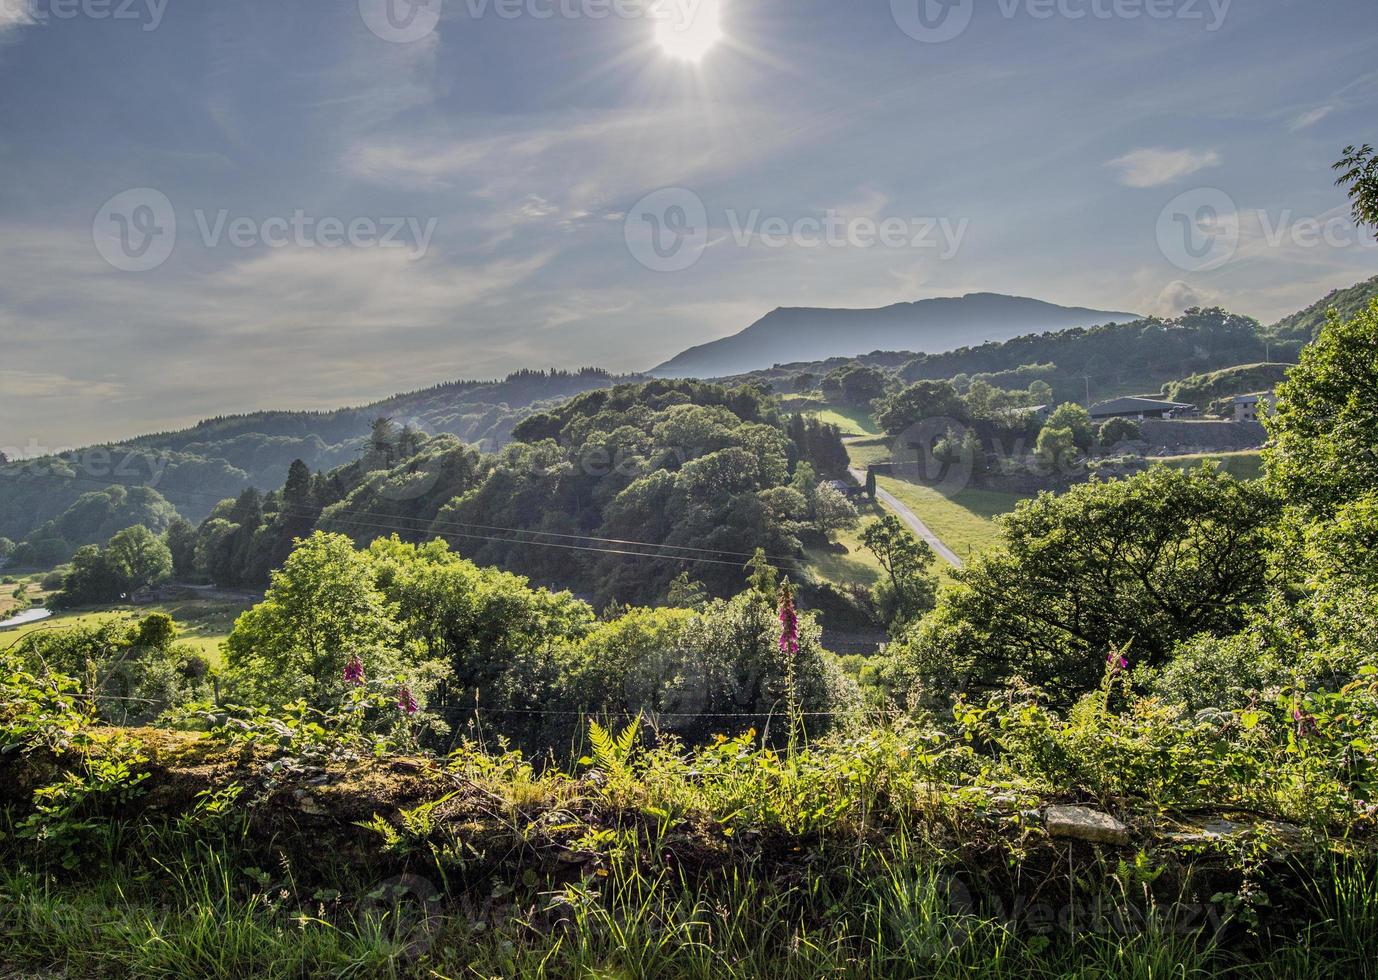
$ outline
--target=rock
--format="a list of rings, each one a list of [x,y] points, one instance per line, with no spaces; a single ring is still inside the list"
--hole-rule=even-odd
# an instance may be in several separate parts
[[[329,815],[329,811],[322,806],[316,799],[302,790],[297,790],[292,794],[298,811],[309,816],[323,817]]]
[[[1091,842],[1118,845],[1129,844],[1129,830],[1127,826],[1109,815],[1086,807],[1084,806],[1048,806],[1043,813],[1046,828],[1051,836],[1077,839]]]

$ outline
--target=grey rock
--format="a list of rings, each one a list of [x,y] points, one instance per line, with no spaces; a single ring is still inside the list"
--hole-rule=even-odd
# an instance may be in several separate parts
[[[1089,842],[1119,845],[1127,844],[1130,838],[1129,829],[1126,825],[1109,815],[1086,807],[1057,805],[1047,807],[1044,812],[1045,826],[1051,836],[1083,840]]]

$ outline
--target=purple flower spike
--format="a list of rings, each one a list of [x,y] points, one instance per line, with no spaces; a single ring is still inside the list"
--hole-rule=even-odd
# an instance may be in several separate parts
[[[343,673],[343,680],[348,684],[355,687],[363,685],[365,681],[364,665],[357,655],[352,655],[345,667]]]
[[[419,710],[419,706],[417,702],[409,688],[405,686],[399,689],[397,705],[400,712],[408,716],[415,715]]]
[[[799,642],[798,619],[791,590],[787,585],[780,590],[779,619],[782,625],[782,633],[780,641],[780,651],[789,654],[797,654],[800,648]]]

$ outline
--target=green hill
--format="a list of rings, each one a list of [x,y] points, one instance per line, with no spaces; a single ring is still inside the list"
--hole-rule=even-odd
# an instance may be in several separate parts
[[[1281,382],[1292,365],[1287,363],[1260,363],[1241,365],[1189,377],[1163,386],[1163,396],[1169,400],[1197,405],[1204,413],[1223,416],[1229,413],[1233,396],[1271,389]]]
[[[1338,310],[1342,317],[1349,318],[1378,296],[1378,275],[1348,288],[1334,291],[1321,300],[1307,308],[1282,319],[1264,330],[1265,338],[1299,346],[1308,343],[1314,338],[1325,321],[1327,313],[1331,308]]]

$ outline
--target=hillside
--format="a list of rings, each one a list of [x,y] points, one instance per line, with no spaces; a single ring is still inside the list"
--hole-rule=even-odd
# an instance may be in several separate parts
[[[200,522],[218,502],[251,486],[266,490],[282,486],[292,460],[301,459],[313,470],[329,470],[358,459],[375,420],[382,417],[429,435],[449,434],[488,451],[509,442],[514,426],[540,406],[625,380],[591,367],[579,371],[519,371],[500,381],[457,381],[394,396],[367,405],[324,412],[268,411],[209,419],[184,430],[145,435],[114,445],[92,446],[61,455],[0,465],[0,535],[21,541],[41,525],[59,517],[84,494],[114,486],[156,488],[184,517]]]
[[[133,447],[180,452],[224,460],[247,471],[253,485],[264,488],[280,485],[292,460],[299,458],[315,469],[332,468],[356,457],[375,420],[382,417],[431,435],[449,434],[488,452],[508,442],[514,426],[538,403],[560,401],[589,390],[607,387],[624,380],[599,369],[587,368],[575,372],[523,370],[500,381],[456,381],[397,395],[365,405],[325,412],[271,411],[210,419],[184,430],[140,437],[129,442]]]
[[[1368,306],[1373,299],[1378,297],[1378,275],[1346,289],[1336,290],[1314,304],[1303,310],[1284,318],[1266,329],[1265,336],[1277,342],[1301,345],[1308,343],[1317,335],[1331,308],[1337,309],[1342,317],[1349,318]]]
[[[1192,376],[1164,386],[1162,395],[1169,400],[1196,404],[1205,414],[1225,416],[1232,412],[1231,400],[1234,396],[1267,390],[1279,384],[1294,365],[1287,363],[1259,363],[1241,365]]]
[[[773,311],[738,334],[689,349],[648,372],[659,377],[718,377],[768,368],[785,360],[822,360],[834,357],[849,357],[880,350],[939,352],[966,345],[1005,340],[1024,334],[1138,319],[1138,314],[1063,307],[1033,299],[988,293],[974,293],[958,298],[937,298],[873,309],[784,308]]]
[[[1263,360],[1267,348],[1256,320],[1218,309],[1192,310],[1172,319],[1145,318],[1123,323],[1031,334],[935,354],[876,352],[851,359],[842,358],[787,364],[730,378],[731,382],[766,384],[783,393],[814,389],[820,380],[856,365],[880,369],[907,383],[920,380],[979,379],[1002,389],[1024,389],[1037,380],[1052,386],[1054,401],[1085,401],[1088,384],[1095,399],[1151,392],[1187,377]]]

